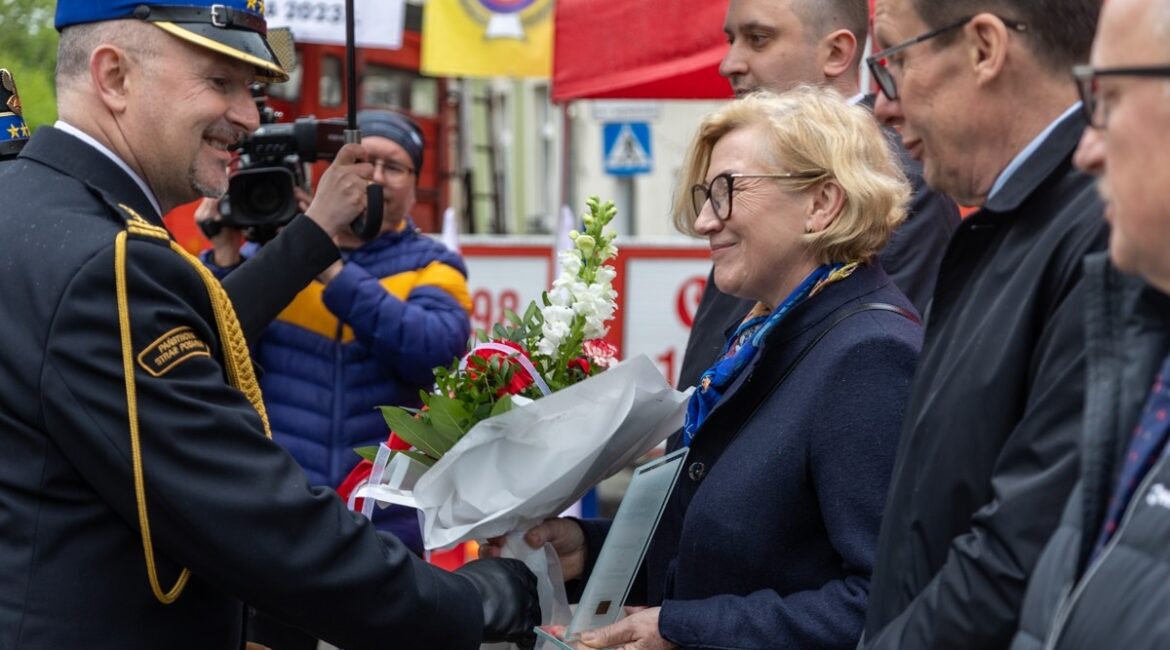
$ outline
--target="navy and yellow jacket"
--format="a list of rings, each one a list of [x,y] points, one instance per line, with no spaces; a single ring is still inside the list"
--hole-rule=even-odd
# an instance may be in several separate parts
[[[465,266],[459,255],[416,230],[408,220],[401,231],[385,234],[357,249],[343,253],[344,269],[327,286],[315,281],[298,295],[260,337],[253,354],[263,371],[261,383],[276,440],[293,454],[314,484],[336,487],[359,460],[352,448],[379,443],[387,437],[387,427],[376,405],[419,406],[419,392],[433,386],[433,367],[449,364],[465,352],[470,332],[470,303]]]

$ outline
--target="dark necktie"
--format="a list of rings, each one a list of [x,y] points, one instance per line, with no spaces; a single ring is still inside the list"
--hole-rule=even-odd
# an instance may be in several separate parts
[[[1094,559],[1114,534],[1137,487],[1156,461],[1164,452],[1170,431],[1170,357],[1167,357],[1156,379],[1128,448],[1118,482],[1113,491],[1107,515],[1099,535],[1093,554]]]

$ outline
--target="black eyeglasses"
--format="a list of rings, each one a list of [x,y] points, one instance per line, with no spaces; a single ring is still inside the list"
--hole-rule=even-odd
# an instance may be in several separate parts
[[[953,22],[927,32],[880,51],[866,59],[867,66],[883,94],[892,101],[898,99],[898,95],[895,80],[889,68],[889,57],[912,46],[939,36],[947,32],[964,26],[979,14],[964,17]],[[1027,26],[1020,22],[997,16],[1004,25],[1018,32],[1022,33],[1027,31]]]
[[[1098,68],[1088,65],[1076,65],[1072,69],[1082,103],[1082,109],[1090,125],[1097,129],[1104,129],[1108,118],[1108,107],[1100,96],[1099,77],[1116,76],[1128,76],[1148,78],[1170,78],[1170,66],[1142,66],[1132,67]]]
[[[699,183],[693,185],[691,189],[693,206],[696,219],[704,206],[709,200],[716,216],[721,220],[728,220],[731,214],[734,180],[740,178],[812,179],[825,175],[823,171],[762,174],[730,173],[724,173],[717,176],[711,181],[709,186]]]

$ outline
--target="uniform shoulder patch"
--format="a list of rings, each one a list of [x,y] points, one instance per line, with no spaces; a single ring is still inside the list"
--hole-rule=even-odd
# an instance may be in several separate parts
[[[211,357],[210,347],[200,339],[190,326],[181,326],[167,332],[148,345],[137,357],[139,365],[147,372],[155,377],[160,377],[168,373],[184,361],[198,356]]]

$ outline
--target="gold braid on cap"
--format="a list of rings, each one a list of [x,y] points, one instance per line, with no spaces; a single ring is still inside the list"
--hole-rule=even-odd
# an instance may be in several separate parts
[[[133,217],[126,221],[127,229],[117,235],[115,246],[115,278],[129,423],[136,502],[149,582],[155,597],[163,604],[170,604],[176,601],[189,580],[191,570],[184,568],[173,587],[164,593],[157,576],[147,510],[140,440],[126,275],[126,243],[128,234],[167,241],[173,250],[197,271],[207,288],[224,352],[223,356],[229,383],[244,394],[260,416],[266,437],[272,438],[271,430],[247,344],[230,299],[218,281],[204,265],[170,238],[165,229],[149,223],[127,206],[120,203],[120,208]]]

